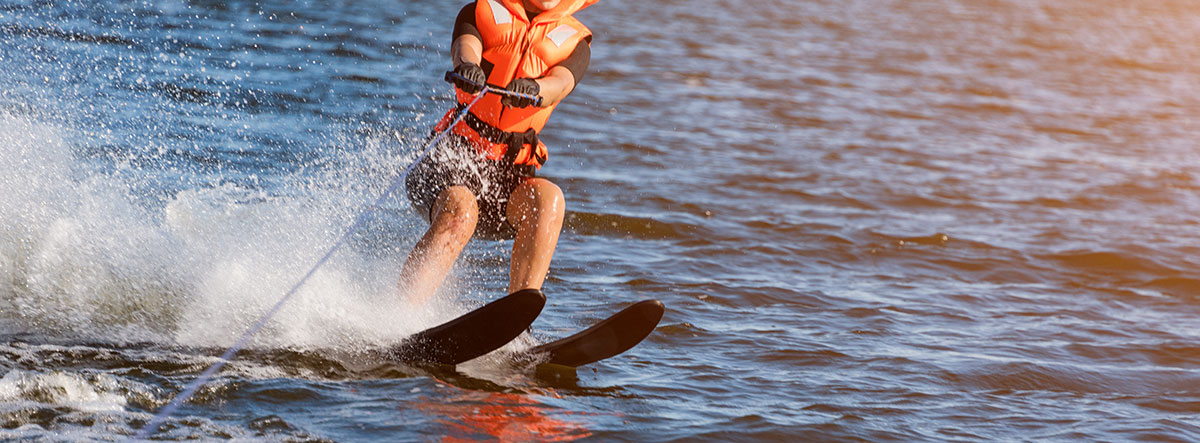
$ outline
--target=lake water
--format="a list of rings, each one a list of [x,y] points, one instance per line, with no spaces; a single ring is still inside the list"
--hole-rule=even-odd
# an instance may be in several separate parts
[[[508,243],[474,242],[433,304],[415,309],[396,288],[401,264],[425,226],[398,195],[375,208],[367,223],[227,366],[153,436],[160,439],[371,440],[482,439],[925,441],[1063,440],[1200,441],[1200,80],[1200,1],[1032,0],[658,1],[604,0],[576,15],[595,31],[591,69],[543,133],[552,155],[540,174],[560,184],[568,197],[568,220],[545,288],[549,302],[531,332],[508,350],[566,335],[643,298],[660,299],[668,310],[658,330],[631,352],[571,373],[535,373],[494,354],[452,369],[421,369],[364,360],[363,355],[504,294]],[[419,153],[426,134],[450,105],[448,36],[460,1],[56,1],[4,0],[0,7],[0,440],[121,440],[132,436],[296,283],[352,222]]]

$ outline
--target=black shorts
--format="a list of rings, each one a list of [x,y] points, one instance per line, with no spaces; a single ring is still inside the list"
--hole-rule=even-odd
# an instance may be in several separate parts
[[[407,196],[414,210],[427,221],[431,222],[433,206],[439,194],[444,190],[457,185],[465,186],[476,196],[479,212],[475,235],[483,238],[494,239],[510,239],[515,237],[515,229],[507,222],[506,212],[507,204],[512,193],[518,185],[534,177],[537,168],[486,159],[459,136],[451,134],[419,162],[406,178],[405,184]]]

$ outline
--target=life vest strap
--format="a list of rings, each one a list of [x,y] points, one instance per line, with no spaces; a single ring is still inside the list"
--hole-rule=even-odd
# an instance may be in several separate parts
[[[457,133],[465,124],[465,128],[474,134],[466,134],[469,138],[492,145],[478,147],[490,154],[495,155],[507,162],[522,165],[530,165],[540,168],[548,159],[547,151],[538,138],[535,130],[530,128],[522,132],[507,132],[488,124],[472,113],[468,112],[458,127],[454,129]],[[445,117],[434,127],[436,132],[445,131],[454,117],[465,108],[465,104],[459,104],[455,109],[447,113]]]

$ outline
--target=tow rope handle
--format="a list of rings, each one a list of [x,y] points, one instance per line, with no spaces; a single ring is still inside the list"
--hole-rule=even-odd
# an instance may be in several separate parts
[[[482,92],[486,92],[503,96],[517,97],[529,99],[534,101],[534,106],[540,107],[542,104],[542,97],[537,95],[522,94],[506,90],[506,89],[488,84],[480,85],[467,79],[461,75],[448,70],[445,74],[444,80],[452,83],[456,79],[481,87]]]

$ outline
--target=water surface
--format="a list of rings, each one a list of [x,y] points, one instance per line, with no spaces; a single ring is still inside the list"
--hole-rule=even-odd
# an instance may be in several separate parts
[[[591,71],[546,127],[552,157],[541,173],[564,187],[569,217],[546,288],[550,303],[520,347],[567,334],[642,298],[661,299],[669,312],[646,343],[619,357],[570,373],[535,373],[492,355],[447,371],[365,361],[362,354],[500,296],[507,284],[507,243],[474,243],[433,306],[413,310],[395,289],[401,263],[424,227],[402,198],[391,198],[252,343],[154,436],[161,439],[230,438],[281,440],[506,439],[988,441],[999,439],[1185,441],[1200,440],[1199,260],[1200,158],[1195,148],[1200,110],[1200,1],[1151,2],[1014,0],[768,1],[757,2],[604,0],[577,15],[596,32]],[[450,89],[442,82],[456,2],[255,2],[175,1],[52,2],[12,0],[0,5],[0,427],[0,439],[113,440],[130,437],[298,280],[368,204],[416,157],[427,132],[450,104]]]

